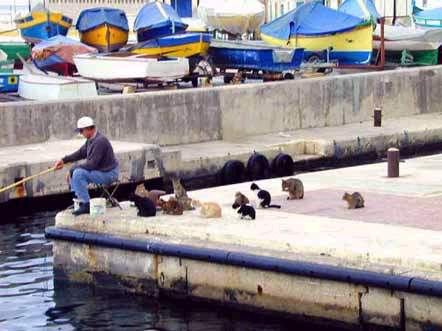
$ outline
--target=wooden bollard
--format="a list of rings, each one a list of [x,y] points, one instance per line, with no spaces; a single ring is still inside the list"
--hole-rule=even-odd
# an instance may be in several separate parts
[[[395,148],[389,148],[387,152],[388,173],[388,177],[391,178],[395,178],[399,177],[399,171],[400,153],[399,149]]]
[[[374,109],[374,127],[381,127],[382,123],[382,109],[377,107],[377,108]]]

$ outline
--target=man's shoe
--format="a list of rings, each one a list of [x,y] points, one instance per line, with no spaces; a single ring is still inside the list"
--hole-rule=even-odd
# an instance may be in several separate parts
[[[79,208],[71,213],[75,216],[77,216],[83,214],[89,214],[90,212],[90,203],[85,203],[81,202]]]

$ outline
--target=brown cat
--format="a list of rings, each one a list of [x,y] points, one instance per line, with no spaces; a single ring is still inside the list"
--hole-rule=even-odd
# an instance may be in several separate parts
[[[236,192],[235,197],[234,204],[232,205],[240,206],[245,205],[250,203],[249,199],[243,194],[240,192]]]
[[[183,215],[183,207],[179,204],[177,199],[173,197],[170,197],[168,201],[166,201],[162,199],[159,200],[159,205],[164,214],[171,215]]]
[[[160,197],[166,194],[166,192],[161,190],[153,190],[149,191],[145,188],[144,184],[141,184],[136,187],[135,194],[141,197],[143,197],[148,198],[154,202],[155,206],[158,206]]]
[[[304,187],[302,181],[296,178],[290,178],[286,180],[282,179],[282,191],[290,193],[289,194],[287,198],[287,200],[303,199],[304,195]]]
[[[200,208],[200,214],[202,217],[209,218],[221,218],[222,216],[222,210],[219,204],[214,202],[201,202],[198,200],[192,200],[192,206],[196,208]]]
[[[351,194],[345,192],[342,198],[342,200],[343,200],[347,201],[348,205],[348,209],[352,209],[363,208],[364,206],[364,200],[362,196],[359,192],[355,192]]]
[[[182,206],[184,210],[194,210],[194,208],[191,203],[192,199],[188,196],[186,191],[183,185],[181,184],[180,179],[176,178],[172,178],[173,187],[174,191],[175,197],[181,205]]]

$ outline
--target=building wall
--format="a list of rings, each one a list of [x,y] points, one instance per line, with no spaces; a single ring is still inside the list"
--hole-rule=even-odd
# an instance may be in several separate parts
[[[124,10],[129,20],[130,26],[131,27],[138,12],[144,4],[156,1],[154,0],[46,0],[46,5],[50,10],[62,12],[64,14],[76,20],[81,11],[85,9],[97,7],[109,7],[118,8]],[[192,0],[193,2],[194,11],[196,10],[199,0]],[[170,4],[172,0],[163,0],[164,3]]]

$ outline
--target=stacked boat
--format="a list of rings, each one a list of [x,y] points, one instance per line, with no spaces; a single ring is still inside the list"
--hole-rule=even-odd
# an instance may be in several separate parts
[[[373,22],[369,19],[361,18],[339,11],[326,7],[318,2],[309,2],[267,24],[261,26],[261,36],[264,41],[272,45],[294,48],[305,48],[304,59],[310,61],[327,58],[331,60],[335,60],[342,64],[367,64],[371,62],[372,52]]]
[[[190,58],[194,64],[202,57],[207,55],[211,39],[210,33],[202,32],[187,32],[188,25],[180,18],[175,10],[170,6],[161,2],[157,1],[152,3],[144,5],[137,15],[134,25],[134,29],[137,34],[138,44],[126,49],[128,51],[136,54]]]
[[[422,29],[422,26],[418,24],[419,19],[416,17],[431,17],[435,12],[439,11],[440,18],[442,21],[442,9],[435,9],[428,12],[432,15],[426,16],[424,11],[415,14],[416,26],[408,26],[410,27],[386,25],[384,27],[384,45],[387,60],[404,64],[411,64],[432,65],[438,63],[438,50],[442,43],[442,29],[434,29],[436,23],[432,29]],[[381,17],[377,10],[372,0],[347,0],[341,4],[338,10],[342,12],[375,22]],[[373,36],[373,47],[378,50],[380,49],[381,37],[381,26],[377,23]],[[423,25],[427,25],[428,21],[422,21]]]
[[[40,4],[36,5],[28,15],[16,19],[15,22],[17,27],[20,31],[22,37],[25,41],[33,44],[48,39],[57,35],[61,35],[66,36],[68,31],[72,24],[72,19],[58,12],[52,12],[50,11]]]
[[[76,23],[76,27],[80,34],[80,39],[83,43],[93,47],[102,52],[109,52],[116,51],[125,46],[128,40],[129,30],[128,20],[124,11],[113,8],[105,8],[102,7],[83,10],[79,16]]]

